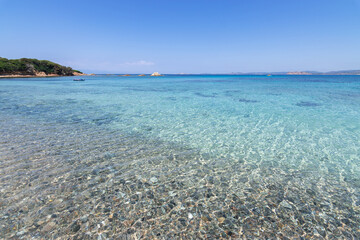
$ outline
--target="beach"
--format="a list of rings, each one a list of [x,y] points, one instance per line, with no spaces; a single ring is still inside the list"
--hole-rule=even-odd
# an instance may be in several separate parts
[[[360,239],[360,184],[359,179],[360,167],[360,126],[358,121],[360,100],[360,76],[167,76],[159,78],[102,76],[88,76],[85,82],[73,82],[71,77],[0,80],[0,178],[1,184],[0,213],[0,237],[20,239],[95,239],[230,239]]]

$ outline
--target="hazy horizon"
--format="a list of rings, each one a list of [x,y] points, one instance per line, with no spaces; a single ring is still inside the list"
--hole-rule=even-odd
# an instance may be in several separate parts
[[[87,73],[151,73],[155,71],[171,74],[183,73],[194,74],[208,73],[215,74],[239,72],[248,73],[263,72],[316,71],[322,72],[360,69],[360,30],[360,4],[359,0],[304,1],[298,2],[291,2],[283,0],[269,1],[264,0],[248,1],[170,1],[78,1],[74,2],[66,0],[61,2],[38,0],[34,1],[16,0],[0,0],[0,56],[7,58],[33,58],[50,60]]]

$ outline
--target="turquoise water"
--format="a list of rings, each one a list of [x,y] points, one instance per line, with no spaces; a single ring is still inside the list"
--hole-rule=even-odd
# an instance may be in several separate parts
[[[173,229],[180,233],[192,223],[198,227],[191,230],[199,237],[298,237],[302,236],[323,238],[330,237],[359,238],[360,180],[360,76],[169,76],[153,78],[149,77],[104,76],[87,76],[85,82],[73,82],[71,77],[56,78],[0,79],[0,130],[5,140],[0,141],[1,179],[3,186],[1,193],[14,191],[19,182],[5,183],[12,176],[18,176],[20,181],[24,181],[20,173],[27,172],[21,167],[39,151],[43,151],[42,162],[52,161],[61,163],[62,172],[53,167],[51,176],[84,175],[86,169],[93,171],[100,163],[95,160],[102,157],[113,174],[105,183],[117,178],[129,181],[134,178],[143,183],[147,182],[156,189],[162,186],[168,187],[166,196],[159,194],[159,200],[173,201],[184,208],[178,217],[180,225],[163,231],[161,236],[166,236]],[[200,192],[205,188],[218,193],[217,198],[206,203],[206,196],[198,197],[196,201],[204,201],[211,220],[205,221],[202,214],[188,209],[180,193],[192,196],[192,191]],[[13,226],[9,216],[3,221],[2,236],[22,233],[18,236],[54,236],[55,232],[41,230],[11,230],[9,226]],[[225,199],[234,194],[242,201],[239,205],[244,206],[251,202],[249,217],[244,213],[236,215]],[[139,228],[118,224],[117,231],[128,234],[138,234],[149,237],[144,233],[151,228],[146,224]],[[270,208],[276,223],[282,224],[274,228],[265,214],[266,208]],[[38,165],[30,164],[30,171],[47,172],[52,166],[43,169]],[[20,204],[19,200],[6,200],[4,210]],[[139,199],[132,210],[148,208]],[[245,222],[250,216],[256,220],[254,227]],[[172,187],[169,178],[181,182],[180,186]],[[169,217],[163,224],[168,225],[177,218]],[[85,181],[83,189],[70,191],[83,192],[89,187]],[[134,192],[145,193],[149,188],[141,188]],[[86,232],[84,223],[80,223],[80,232]],[[44,194],[40,180],[38,194]],[[71,164],[78,167],[78,171],[71,171]],[[85,151],[92,152],[95,148],[97,152],[87,156]],[[221,179],[213,184],[208,178]],[[228,213],[222,215],[216,214],[227,209]],[[22,228],[27,229],[29,223],[22,223]],[[177,160],[171,159],[166,155],[177,156]],[[135,223],[139,217],[131,216]],[[18,192],[27,190],[26,185]],[[72,158],[70,166],[66,159]],[[47,144],[51,136],[52,145]],[[60,151],[56,156],[54,148]],[[67,146],[73,141],[75,146]],[[70,179],[68,184],[76,184]],[[163,215],[169,216],[165,209]],[[128,202],[124,197],[123,204]]]

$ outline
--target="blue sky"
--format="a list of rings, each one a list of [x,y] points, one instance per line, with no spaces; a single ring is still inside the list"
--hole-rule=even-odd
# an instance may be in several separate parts
[[[89,0],[0,0],[0,57],[15,58],[27,57],[51,60],[90,73],[150,73],[156,71],[163,73],[220,73],[266,71],[288,71],[311,70],[326,71],[335,70],[360,69],[360,0],[165,0],[112,0],[93,1]]]

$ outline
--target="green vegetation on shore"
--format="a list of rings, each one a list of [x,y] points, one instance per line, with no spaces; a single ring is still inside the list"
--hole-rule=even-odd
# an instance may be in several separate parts
[[[82,72],[75,70],[70,67],[63,66],[53,62],[46,60],[31,59],[27,58],[15,59],[8,59],[0,57],[0,75],[37,75],[42,73],[48,75],[71,76],[75,73],[82,74]]]

